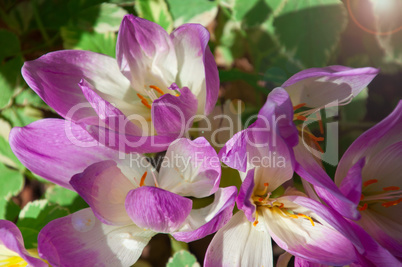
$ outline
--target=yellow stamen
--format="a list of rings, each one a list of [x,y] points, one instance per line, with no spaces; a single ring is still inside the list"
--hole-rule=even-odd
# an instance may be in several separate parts
[[[400,187],[396,186],[391,186],[387,187],[384,187],[383,190],[386,191],[393,191],[400,190]]]
[[[301,214],[297,215],[297,216],[305,218],[309,220],[313,227],[314,226],[315,226],[314,222],[311,217],[308,216],[303,214]]]
[[[145,179],[147,175],[147,171],[146,170],[141,178],[140,183],[140,187],[144,186]]]
[[[378,182],[378,180],[376,179],[371,179],[363,183],[363,187],[367,187],[367,186]]]
[[[152,89],[153,89],[162,95],[164,95],[164,93],[159,87],[152,85],[148,86]]]
[[[256,209],[255,214],[255,222],[254,220],[253,225],[254,227],[259,223],[258,218],[258,212]]]

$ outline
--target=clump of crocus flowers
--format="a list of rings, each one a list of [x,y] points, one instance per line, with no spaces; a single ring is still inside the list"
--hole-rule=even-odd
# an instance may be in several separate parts
[[[24,64],[22,72],[27,84],[64,119],[44,119],[21,128],[14,128],[10,135],[10,144],[15,154],[28,169],[48,180],[78,193],[89,204],[88,208],[51,222],[42,229],[38,236],[38,254],[33,255],[24,249],[21,235],[15,225],[5,221],[0,224],[0,252],[0,263],[25,263],[35,266],[86,266],[130,266],[136,262],[150,239],[157,233],[165,233],[180,241],[189,242],[216,233],[205,255],[204,266],[273,266],[272,238],[286,253],[279,259],[284,263],[293,255],[297,264],[398,266],[402,257],[401,185],[402,135],[402,101],[388,117],[358,138],[342,157],[333,181],[323,169],[325,132],[320,110],[348,104],[378,73],[378,69],[337,66],[309,69],[299,72],[269,94],[254,123],[232,136],[218,153],[205,137],[191,138],[187,131],[213,111],[218,98],[219,82],[217,66],[208,45],[209,32],[198,24],[184,24],[168,35],[159,25],[128,14],[121,23],[115,59],[87,51],[56,51]],[[238,171],[242,180],[239,190],[234,186],[220,188],[222,163]],[[153,164],[149,153],[166,152],[160,165]],[[205,197],[213,197],[213,202],[200,208],[194,208],[194,202]],[[301,177],[303,188],[297,187],[293,180],[296,173]],[[235,202],[239,210],[233,215]]]

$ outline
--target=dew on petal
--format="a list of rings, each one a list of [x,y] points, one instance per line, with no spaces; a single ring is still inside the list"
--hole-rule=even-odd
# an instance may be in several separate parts
[[[74,213],[71,218],[74,229],[80,232],[87,232],[91,230],[94,227],[96,218],[95,217],[93,214],[88,214],[77,212],[78,213]]]

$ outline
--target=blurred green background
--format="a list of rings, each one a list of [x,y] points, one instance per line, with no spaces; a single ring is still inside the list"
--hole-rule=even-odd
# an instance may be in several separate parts
[[[268,93],[298,71],[308,68],[339,64],[352,67],[370,66],[380,68],[381,72],[370,85],[368,89],[364,91],[350,104],[341,108],[338,118],[340,133],[340,156],[355,138],[390,113],[402,97],[402,0],[220,0],[215,1],[199,0],[137,0],[133,1],[117,0],[104,1],[98,0],[36,0],[24,1],[0,0],[0,218],[15,221],[23,233],[27,248],[35,247],[37,232],[49,221],[87,206],[76,193],[48,183],[25,168],[12,153],[8,143],[8,135],[12,127],[23,126],[41,118],[58,117],[26,84],[21,75],[21,68],[24,61],[35,59],[48,52],[64,49],[82,49],[101,53],[114,57],[118,29],[123,16],[130,13],[158,23],[169,32],[184,23],[200,23],[208,29],[211,35],[210,46],[219,68],[221,84],[218,106],[228,99],[241,99],[246,104],[242,119],[246,119],[257,112],[264,102]],[[208,240],[195,243],[189,246],[202,247],[201,251],[192,250],[201,260]],[[155,249],[144,253],[150,253],[165,262],[169,256]],[[148,259],[152,265],[159,264]]]

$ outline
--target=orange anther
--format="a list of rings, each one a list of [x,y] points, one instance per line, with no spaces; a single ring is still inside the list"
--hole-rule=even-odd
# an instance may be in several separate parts
[[[284,206],[283,202],[282,204],[281,202],[279,207],[278,205],[278,208],[283,208]]]
[[[144,186],[145,179],[147,175],[147,171],[146,170],[141,178],[140,185],[140,187]]]
[[[311,138],[312,139],[316,141],[324,141],[324,137],[317,137],[314,135],[308,132],[307,131],[308,134]]]
[[[269,186],[269,183],[264,183],[264,186],[267,187]]]
[[[259,222],[260,221],[256,220],[253,222],[253,226],[255,227]]]
[[[296,120],[307,121],[307,117],[300,115],[299,114],[296,118],[298,119]]]
[[[312,139],[315,144],[320,152],[323,153],[324,153],[324,152],[320,145],[316,140]]]
[[[396,186],[391,186],[387,187],[384,187],[383,190],[386,191],[393,191],[400,190],[400,187]]]
[[[362,207],[358,207],[358,208],[359,211],[363,211],[367,209],[368,208],[368,204],[366,202]]]
[[[260,202],[261,202],[265,199],[261,197],[257,200]]]
[[[324,134],[324,130],[322,120],[318,120],[320,131],[321,134]]]
[[[141,99],[141,103],[148,108],[151,109],[151,106],[145,98],[141,95],[137,93],[137,96]]]
[[[364,199],[364,195],[362,194],[361,193],[360,201]]]
[[[367,187],[367,186],[378,182],[378,180],[376,179],[371,179],[363,183],[363,187]]]
[[[305,106],[306,104],[307,103],[303,103],[293,106],[293,109],[294,111],[300,108]]]
[[[159,87],[152,85],[148,86],[152,89],[153,89],[159,93],[163,95],[164,95],[164,93]]]
[[[401,201],[402,203],[402,198],[400,198],[394,201],[392,201],[386,202],[381,204],[382,206],[387,208],[388,207],[394,206],[400,203]]]

